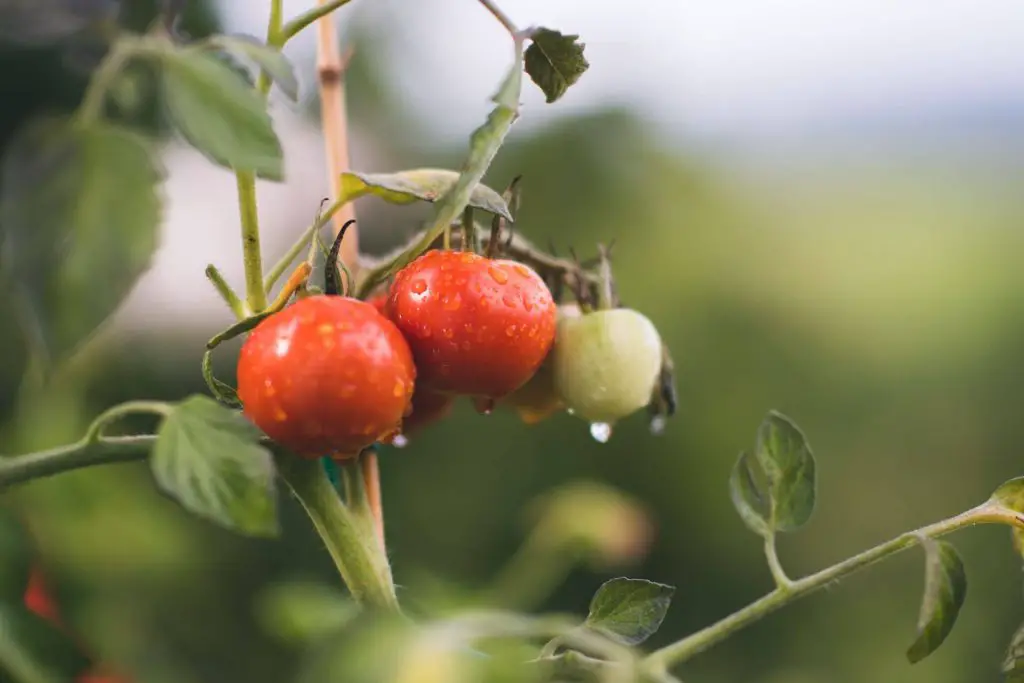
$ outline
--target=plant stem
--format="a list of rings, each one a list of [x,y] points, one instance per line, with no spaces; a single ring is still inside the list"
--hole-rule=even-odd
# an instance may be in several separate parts
[[[767,562],[772,576],[777,586],[783,589],[787,589],[791,586],[792,581],[787,575],[780,563],[777,552],[776,543],[776,538],[774,534],[769,534],[765,536],[764,550]]]
[[[343,6],[347,4],[350,0],[332,0],[328,2],[323,2],[316,7],[297,16],[285,24],[282,30],[282,37],[281,44],[285,43],[297,34],[322,17],[326,16]]]
[[[325,545],[354,599],[367,606],[398,613],[399,607],[387,558],[375,535],[372,520],[356,514],[343,504],[318,460],[303,460],[286,453],[277,458],[279,471],[304,508]]]
[[[252,313],[260,313],[266,306],[266,294],[263,283],[262,260],[254,174],[238,171],[236,178],[240,215],[247,304]]]
[[[99,443],[103,437],[103,430],[112,423],[129,415],[138,414],[148,414],[166,417],[172,410],[171,406],[163,402],[155,401],[137,400],[116,405],[108,409],[95,418],[83,438],[83,442],[91,444]]]
[[[318,219],[304,231],[300,237],[268,272],[264,280],[264,289],[269,293],[279,279],[288,269],[294,261],[319,231],[331,221],[333,216],[349,201],[344,197],[339,197],[327,207]]]
[[[247,311],[245,305],[224,278],[220,272],[213,264],[209,264],[206,269],[205,274],[208,279],[234,314],[236,318],[241,319],[247,317]]]
[[[508,16],[490,0],[479,0],[482,5],[501,23],[508,32],[514,36],[518,33],[518,29]]]
[[[91,77],[77,114],[78,120],[83,123],[90,123],[98,119],[102,116],[107,94],[118,76],[131,58],[137,54],[143,40],[130,37],[122,37],[114,42],[109,52]]]
[[[361,472],[369,515],[373,521],[378,541],[382,548],[386,548],[384,525],[381,483],[377,453],[373,449],[368,449],[361,454],[360,458]]]
[[[141,436],[105,437],[97,441],[88,442],[84,439],[78,442],[49,450],[16,456],[0,456],[0,491],[16,484],[76,469],[97,465],[145,459],[156,442],[156,435],[142,435]]]
[[[571,549],[564,547],[555,547],[535,529],[522,544],[512,557],[499,572],[479,600],[488,606],[527,611],[534,609],[562,583],[580,557]]]
[[[818,572],[791,582],[785,587],[780,587],[740,610],[706,628],[650,654],[642,663],[646,671],[659,672],[684,662],[725,639],[737,631],[759,620],[790,603],[896,553],[919,544],[922,537],[938,537],[972,525],[994,523],[1024,527],[1024,518],[994,503],[988,502],[961,514],[901,535]]]

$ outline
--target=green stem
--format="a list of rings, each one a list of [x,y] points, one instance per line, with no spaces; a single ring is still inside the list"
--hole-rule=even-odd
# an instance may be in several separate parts
[[[213,285],[222,298],[232,311],[236,318],[241,319],[247,317],[248,313],[244,304],[227,282],[219,271],[213,264],[209,264],[206,269],[205,274],[208,279]]]
[[[481,603],[491,606],[524,611],[532,610],[555,590],[570,572],[578,557],[571,549],[554,547],[536,533],[532,533],[496,576],[489,587],[479,599]]]
[[[83,442],[93,444],[102,442],[104,429],[114,422],[130,415],[141,414],[147,414],[165,417],[171,412],[172,407],[164,402],[154,401],[139,400],[127,402],[111,407],[94,419],[83,438]]]
[[[279,279],[286,273],[293,262],[321,229],[329,224],[335,214],[348,203],[349,198],[343,197],[337,199],[329,205],[315,222],[307,228],[299,238],[270,270],[264,280],[264,290],[270,292]]]
[[[247,305],[252,313],[260,313],[266,306],[266,294],[263,284],[262,262],[259,225],[254,175],[246,172],[237,172],[236,177],[241,226]]]
[[[376,538],[372,520],[367,520],[343,504],[318,460],[302,460],[290,454],[282,454],[277,460],[281,474],[307,513],[355,600],[368,606],[387,611],[398,612],[399,607],[387,558]]]
[[[304,12],[285,24],[281,32],[281,45],[285,44],[287,41],[322,17],[333,12],[346,4],[351,0],[334,0]]]
[[[765,556],[772,576],[775,581],[776,585],[780,588],[788,589],[791,585],[792,581],[787,575],[780,563],[777,552],[776,543],[776,538],[774,534],[768,534],[765,538]]]
[[[283,0],[271,0],[270,13],[268,22],[267,39],[267,45],[279,47],[283,45]]]
[[[652,672],[659,672],[684,662],[729,637],[734,633],[774,612],[782,607],[881,560],[920,543],[922,537],[938,537],[972,525],[994,523],[1023,527],[1024,521],[1020,516],[1007,509],[992,503],[986,503],[959,515],[903,534],[825,569],[778,588],[742,609],[706,628],[650,654],[643,662],[643,669]]]
[[[156,442],[157,437],[153,435],[140,435],[142,436],[104,437],[97,441],[89,442],[84,439],[78,442],[53,449],[17,456],[0,456],[0,491],[13,485],[71,470],[97,465],[145,459]]]
[[[128,37],[122,37],[114,42],[109,52],[91,77],[77,114],[79,122],[90,123],[101,117],[108,92],[130,59],[140,51],[140,47],[145,44],[143,39],[139,39]]]

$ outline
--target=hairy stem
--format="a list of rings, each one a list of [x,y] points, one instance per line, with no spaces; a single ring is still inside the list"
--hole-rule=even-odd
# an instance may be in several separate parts
[[[228,306],[237,319],[242,319],[246,317],[248,313],[245,305],[227,282],[221,273],[213,264],[209,264],[205,271],[206,276],[221,297]]]
[[[262,260],[254,174],[239,171],[236,178],[240,215],[247,304],[252,313],[260,313],[266,306],[266,294],[263,284]]]
[[[132,461],[145,459],[156,442],[157,437],[153,435],[106,437],[90,442],[84,439],[75,443],[48,450],[15,456],[0,456],[0,491],[17,484],[89,466]]]
[[[157,415],[164,418],[172,411],[172,406],[163,402],[155,401],[137,400],[116,405],[108,409],[95,418],[83,438],[84,443],[99,443],[102,439],[104,429],[113,423],[127,416],[141,414]]]
[[[376,537],[372,521],[343,504],[318,460],[302,460],[290,454],[282,454],[277,460],[279,471],[307,513],[355,600],[367,606],[398,613],[399,608],[388,561]]]
[[[992,523],[1024,527],[1024,518],[994,503],[986,503],[961,514],[901,535],[820,571],[778,588],[740,610],[706,628],[650,654],[642,664],[646,671],[659,672],[682,663],[727,638],[734,633],[785,606],[828,585],[899,552],[918,545],[923,537],[938,537],[972,525]]]

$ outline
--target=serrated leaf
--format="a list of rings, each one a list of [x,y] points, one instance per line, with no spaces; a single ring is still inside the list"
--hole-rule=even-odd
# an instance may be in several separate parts
[[[770,529],[785,531],[795,530],[807,522],[813,513],[816,495],[816,469],[814,457],[806,438],[793,421],[778,412],[771,411],[762,423],[758,431],[756,458],[767,480],[770,504],[768,521]]]
[[[290,99],[295,102],[298,98],[299,84],[295,74],[294,68],[290,62],[280,51],[273,48],[253,37],[244,35],[219,35],[211,37],[207,42],[208,45],[245,58],[253,62],[269,76],[275,85]]]
[[[948,543],[923,536],[921,543],[926,555],[925,584],[917,628],[917,637],[906,653],[909,661],[915,663],[925,658],[940,646],[951,631],[966,597],[967,583],[963,563],[954,547]]]
[[[1007,649],[1006,655],[1002,665],[1002,672],[1004,683],[1024,683],[1024,623],[1016,631],[1012,637]]]
[[[85,125],[66,119],[46,119],[31,124],[13,140],[0,168],[0,263],[19,306],[21,323],[31,342],[51,360],[60,360],[73,351],[113,313],[149,266],[157,245],[161,203],[156,190],[162,174],[144,140],[130,131],[100,122]]]
[[[33,557],[29,535],[20,520],[9,510],[0,507],[0,602],[21,602],[29,583]]]
[[[735,508],[744,522],[751,530],[760,535],[765,535],[769,533],[769,528],[767,520],[768,508],[764,497],[758,488],[752,469],[754,457],[748,452],[744,452],[737,460],[732,470],[729,483],[731,499]]]
[[[279,181],[283,179],[283,152],[266,109],[266,103],[243,79],[214,55],[194,48],[186,48],[162,52],[162,85],[166,107],[176,128],[189,143],[214,162],[233,170],[253,173],[262,178]]]
[[[615,578],[602,585],[592,599],[585,625],[591,628],[604,632],[629,645],[638,645],[656,632],[664,619],[675,591],[675,587],[639,579]]]
[[[342,194],[352,199],[372,194],[394,204],[408,204],[418,201],[434,203],[446,194],[455,184],[459,177],[459,172],[443,169],[422,168],[387,174],[374,174],[355,172],[342,173]],[[501,194],[482,184],[477,184],[470,195],[469,206],[499,215],[511,221],[512,217],[505,201]]]
[[[569,87],[576,83],[582,74],[590,67],[584,55],[585,44],[578,42],[579,35],[565,35],[555,30],[539,28],[531,36],[531,43],[525,52],[524,60],[525,70],[534,82],[545,94],[547,103],[551,103],[563,96]]]
[[[240,533],[253,536],[272,536],[278,533],[277,503],[274,466],[270,452],[259,443],[261,432],[240,414],[220,405],[211,398],[196,395],[184,400],[163,420],[151,459],[152,472],[161,489],[178,500],[185,508],[202,517]]]
[[[7,673],[15,680],[39,683],[64,683],[75,680],[92,667],[92,662],[65,633],[55,626],[18,604],[0,604],[0,674]]]

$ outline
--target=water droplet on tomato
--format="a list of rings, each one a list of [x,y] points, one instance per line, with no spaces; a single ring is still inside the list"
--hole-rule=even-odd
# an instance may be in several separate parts
[[[443,328],[442,331],[443,336],[447,339],[452,339],[454,335],[454,331],[450,328]]]
[[[479,414],[486,415],[490,415],[494,410],[496,401],[492,398],[486,397],[474,397],[472,400],[473,407]]]
[[[427,290],[428,286],[425,280],[420,279],[413,282],[410,287],[411,291],[416,294],[423,294]]]
[[[515,335],[517,329],[515,325],[511,325],[506,328],[505,332],[507,336],[511,337]]]
[[[509,276],[507,272],[495,266],[489,266],[488,271],[492,279],[500,285],[502,285],[508,282]]]
[[[442,309],[449,311],[455,311],[460,308],[462,303],[460,294],[457,293],[452,296],[446,296],[442,298]]]
[[[600,443],[607,443],[611,437],[612,433],[612,428],[610,424],[606,423],[592,423],[590,426],[590,433],[593,438]]]
[[[519,263],[513,264],[513,269],[520,275],[524,277],[530,277],[530,271],[527,267]]]

